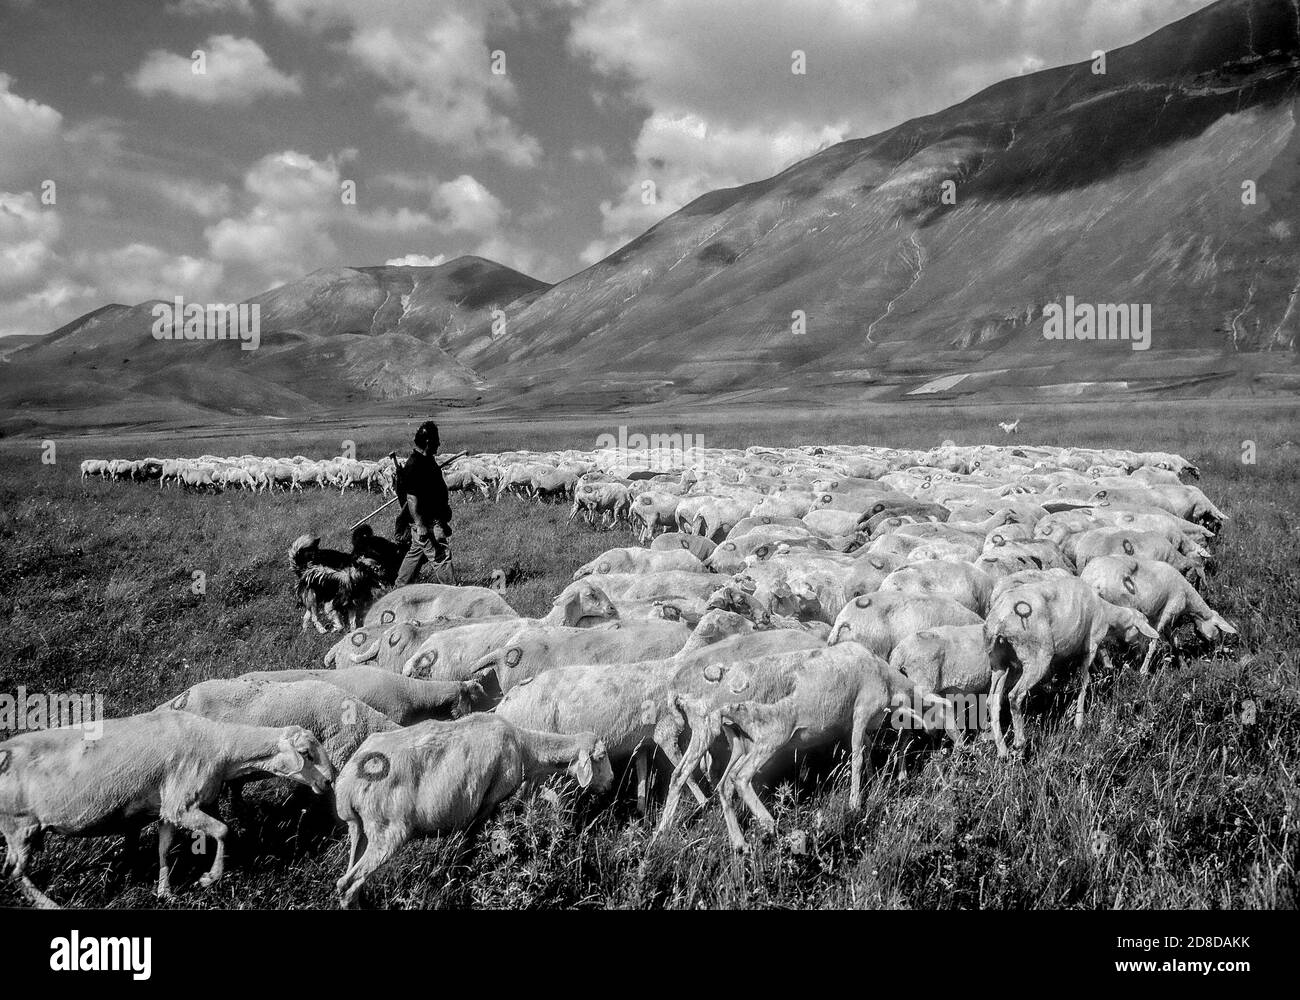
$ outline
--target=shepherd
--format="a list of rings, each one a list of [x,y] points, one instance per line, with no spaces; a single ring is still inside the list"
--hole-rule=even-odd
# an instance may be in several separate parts
[[[409,538],[409,547],[399,569],[395,582],[398,587],[412,583],[426,560],[437,569],[449,559],[448,539],[451,534],[451,512],[447,488],[440,467],[434,457],[440,445],[438,426],[431,419],[420,425],[413,438],[413,450],[407,462],[398,468],[394,484],[401,509],[396,521],[397,539]]]

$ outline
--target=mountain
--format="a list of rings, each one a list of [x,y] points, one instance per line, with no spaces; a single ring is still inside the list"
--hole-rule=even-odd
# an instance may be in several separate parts
[[[461,258],[435,268],[363,267],[319,271],[250,300],[262,308],[261,348],[243,353],[233,344],[158,343],[148,335],[151,304],[106,306],[10,355],[0,367],[0,407],[95,407],[106,414],[129,401],[231,413],[287,414],[406,396],[470,403],[481,397],[527,407],[780,400],[795,403],[916,397],[1053,398],[1139,391],[1242,394],[1300,389],[1296,357],[1300,283],[1300,135],[1296,129],[1300,52],[1300,6],[1290,0],[1222,0],[1129,46],[1107,52],[1103,73],[1092,61],[1009,78],[942,112],[827,148],[771,178],[700,197],[592,267],[552,286],[480,258]],[[1048,310],[1071,297],[1078,303],[1150,307],[1150,349],[1134,350],[1132,341],[1051,341],[1042,335]]]
[[[460,355],[479,371],[525,371],[540,385],[582,371],[586,382],[653,377],[671,380],[674,393],[709,397],[727,389],[758,388],[761,394],[838,385],[868,396],[913,391],[937,375],[961,376],[951,391],[1042,386],[1044,393],[1077,391],[1083,382],[1153,386],[1226,378],[1247,389],[1272,369],[1293,370],[1300,283],[1299,138],[1296,125],[1300,14],[1289,0],[1223,0],[1130,46],[1107,53],[1104,75],[1085,62],[1006,80],[945,111],[829,148],[764,181],[704,195],[589,269],[510,309],[508,333]],[[1071,295],[1079,302],[1151,304],[1151,349],[1135,352],[1129,342],[1049,342],[1042,335],[1044,308]],[[1243,205],[1243,181],[1254,181],[1258,203]],[[806,334],[792,333],[794,311],[806,313]],[[951,181],[956,204],[942,203],[945,181]]]
[[[499,264],[477,257],[462,257],[435,267],[363,267],[320,270],[243,302],[258,309],[259,340],[257,350],[243,350],[236,340],[155,340],[155,307],[168,304],[157,299],[132,306],[107,305],[11,352],[0,369],[0,409],[14,410],[16,426],[29,425],[35,412],[92,410],[93,421],[119,422],[142,413],[149,419],[176,419],[214,413],[279,416],[308,413],[357,401],[422,396],[462,405],[479,397],[479,375],[447,349],[479,315],[543,291],[550,286]]]

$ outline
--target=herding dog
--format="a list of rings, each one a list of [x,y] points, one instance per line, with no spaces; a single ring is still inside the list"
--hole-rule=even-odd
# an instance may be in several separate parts
[[[354,629],[363,615],[384,588],[387,568],[371,555],[320,548],[319,537],[304,534],[294,542],[289,551],[290,558],[297,580],[297,595],[303,609],[302,630],[306,631],[310,622],[321,633]],[[327,629],[321,618],[322,610],[331,622],[331,629]]]

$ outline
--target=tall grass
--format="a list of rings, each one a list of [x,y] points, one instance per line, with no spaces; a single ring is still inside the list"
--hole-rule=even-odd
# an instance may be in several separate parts
[[[1145,406],[1036,411],[1009,440],[992,426],[1006,415],[970,407],[785,416],[778,421],[715,414],[634,420],[616,415],[529,423],[445,421],[445,446],[454,449],[593,447],[595,437],[626,421],[636,429],[702,434],[710,446],[860,442],[928,447],[941,440],[1067,443],[1176,450],[1200,463],[1203,487],[1233,518],[1216,544],[1219,564],[1204,596],[1243,632],[1240,657],[1197,662],[1147,678],[1126,671],[1094,684],[1085,730],[1077,732],[1055,712],[1036,722],[1034,753],[1023,763],[998,762],[986,745],[916,755],[904,780],[883,766],[871,778],[861,813],[847,811],[842,760],[809,761],[801,780],[768,791],[781,834],[755,842],[750,857],[733,856],[715,808],[693,815],[655,845],[625,796],[612,803],[579,800],[562,786],[509,806],[471,843],[458,836],[411,846],[373,882],[376,905],[470,907],[1288,907],[1296,905],[1300,754],[1300,576],[1296,556],[1300,450],[1281,447],[1298,430],[1294,406]],[[78,478],[80,458],[211,453],[326,454],[349,436],[365,456],[399,445],[409,427],[372,426],[140,439],[123,436],[59,442],[58,463],[43,466],[36,442],[3,441],[0,462],[0,691],[99,692],[110,716],[148,710],[197,680],[257,669],[316,665],[330,638],[300,633],[286,555],[290,540],[307,530],[343,546],[348,525],[379,504],[375,495],[327,492],[207,495]],[[224,907],[327,906],[345,854],[337,837],[281,807],[284,791],[266,784],[248,821],[235,820],[228,877],[210,892],[187,886],[208,859],[182,857],[179,906]],[[523,614],[542,614],[576,566],[629,536],[569,523],[560,506],[455,499],[455,557],[463,582],[483,584],[498,567],[512,580],[508,598]],[[116,841],[50,837],[31,874],[59,901],[76,906],[154,906],[149,863],[124,876],[115,866]],[[1245,439],[1256,441],[1257,464],[1240,462]],[[0,887],[0,906],[20,902],[8,885]],[[892,751],[887,737],[874,755],[880,765]],[[205,593],[194,593],[194,572],[204,573]]]

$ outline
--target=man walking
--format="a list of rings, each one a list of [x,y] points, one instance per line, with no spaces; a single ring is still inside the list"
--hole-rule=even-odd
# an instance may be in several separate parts
[[[434,457],[440,444],[438,428],[434,421],[425,421],[417,430],[413,438],[414,449],[396,477],[395,486],[402,509],[397,518],[397,531],[399,539],[407,532],[410,537],[410,545],[397,574],[394,586],[402,586],[412,583],[424,562],[431,560],[436,567],[448,559],[447,539],[451,533],[451,513],[447,488],[440,469]]]

